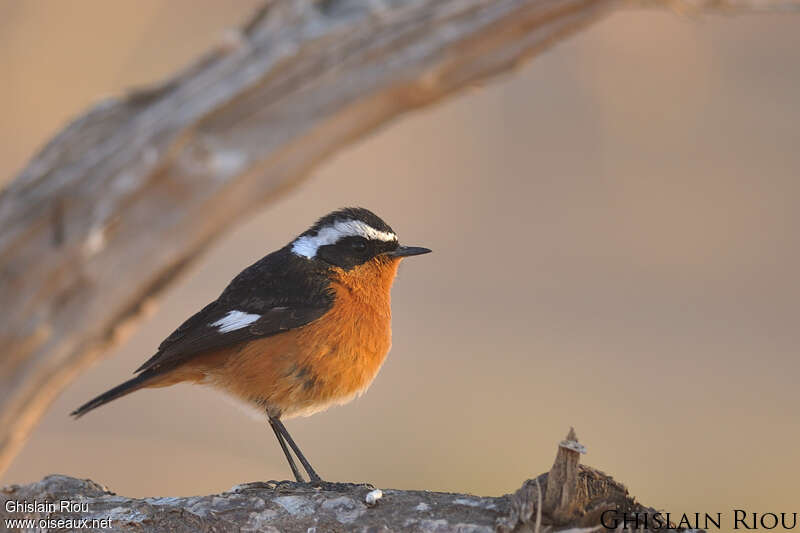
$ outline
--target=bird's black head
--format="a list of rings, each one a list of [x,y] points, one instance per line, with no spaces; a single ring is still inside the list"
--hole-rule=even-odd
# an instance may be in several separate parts
[[[396,235],[390,226],[369,210],[362,208],[345,208],[333,212],[321,218],[310,228],[294,240],[290,245],[291,252],[312,261],[318,261],[347,270],[380,256],[396,258],[422,254],[430,252],[428,248],[400,246]]]

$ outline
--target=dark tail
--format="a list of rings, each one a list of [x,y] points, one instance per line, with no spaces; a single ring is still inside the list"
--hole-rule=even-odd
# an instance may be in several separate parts
[[[71,413],[69,413],[77,419],[90,411],[111,401],[133,392],[145,386],[148,381],[153,377],[153,374],[143,372],[137,376],[109,390],[86,403]]]

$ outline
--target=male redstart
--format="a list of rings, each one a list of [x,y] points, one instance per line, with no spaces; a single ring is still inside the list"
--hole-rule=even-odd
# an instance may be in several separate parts
[[[294,451],[312,482],[322,482],[280,420],[313,414],[335,404],[343,404],[365,391],[375,377],[391,345],[390,290],[401,258],[430,252],[428,248],[401,246],[394,231],[376,215],[363,208],[346,208],[328,214],[286,246],[262,258],[236,276],[217,299],[192,316],[161,343],[156,353],[139,368],[135,377],[102,394],[71,413],[77,418],[104,404],[142,388],[161,387],[183,382],[209,384],[264,410],[297,481],[304,480],[286,444]]]

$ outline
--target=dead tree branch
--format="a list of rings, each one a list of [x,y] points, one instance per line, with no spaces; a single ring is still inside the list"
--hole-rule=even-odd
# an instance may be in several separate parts
[[[143,308],[214,239],[243,217],[301,179],[319,160],[403,112],[424,106],[477,81],[505,71],[608,12],[615,0],[404,0],[361,2],[346,0],[272,0],[265,5],[239,33],[194,64],[162,84],[100,103],[57,134],[0,196],[0,298],[5,308],[0,317],[0,474],[5,469],[53,398],[83,369],[123,336]],[[703,9],[742,5],[747,0],[716,0],[699,4]],[[798,0],[753,0],[755,6],[797,5]]]
[[[222,494],[196,497],[135,499],[118,496],[92,481],[56,475],[25,486],[14,485],[0,489],[0,520],[57,520],[88,521],[88,531],[103,530],[147,532],[152,531],[198,532],[239,531],[278,531],[286,533],[314,531],[379,531],[499,533],[571,530],[589,532],[604,524],[611,525],[622,516],[639,516],[642,527],[646,516],[653,520],[657,511],[635,502],[624,486],[602,472],[579,464],[582,448],[572,430],[566,440],[561,442],[556,460],[550,472],[528,481],[516,493],[499,497],[490,497],[423,491],[375,490],[368,485],[339,484],[317,487],[305,483],[283,482],[251,483],[237,486]],[[18,502],[73,503],[73,508],[47,513],[46,509],[18,510]],[[635,531],[648,531],[645,526]]]

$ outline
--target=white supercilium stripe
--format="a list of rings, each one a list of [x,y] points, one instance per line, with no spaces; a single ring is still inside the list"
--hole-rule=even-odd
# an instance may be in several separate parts
[[[226,316],[219,320],[210,324],[212,326],[217,326],[220,333],[225,333],[243,328],[247,326],[260,318],[261,315],[245,313],[245,312],[234,310],[228,312]]]
[[[295,240],[292,245],[292,252],[297,255],[312,259],[316,254],[318,248],[322,246],[336,243],[340,239],[346,237],[359,236],[371,240],[378,240],[388,242],[397,240],[397,236],[393,233],[378,230],[367,224],[358,220],[340,220],[331,225],[325,226],[318,231],[317,235],[311,236],[310,235],[302,236]]]

